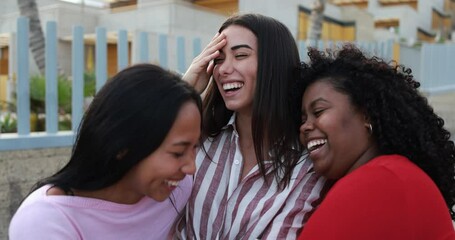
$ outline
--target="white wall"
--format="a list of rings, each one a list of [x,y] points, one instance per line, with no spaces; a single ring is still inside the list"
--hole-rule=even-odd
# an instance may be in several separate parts
[[[409,6],[388,6],[384,7],[379,4],[377,0],[369,0],[368,11],[374,15],[375,19],[390,18],[398,18],[400,22],[399,37],[407,39],[410,42],[415,41],[417,37],[418,28],[422,29],[429,32],[433,32],[432,27],[432,16],[433,8],[437,9],[443,12],[444,0],[419,0],[418,3],[417,10]]]
[[[115,13],[111,13],[110,10],[97,8],[55,0],[38,0],[41,22],[44,32],[46,29],[46,21],[57,21],[57,34],[60,39],[71,37],[74,26],[83,26],[85,35],[95,33],[97,27],[105,27],[108,32],[111,31],[117,32],[120,28],[126,30],[132,35],[140,31],[146,31],[152,33],[161,33],[172,35],[170,42],[174,41],[176,36],[183,36],[189,39],[196,37],[201,38],[202,45],[205,46],[217,31],[226,17],[220,14],[201,7],[196,6],[184,0],[139,0],[137,9]],[[19,15],[16,0],[0,0],[5,2],[5,8],[2,1],[2,9],[7,9],[10,12],[0,15],[0,33],[8,32],[6,33],[16,32],[16,22]],[[58,49],[59,65],[66,74],[71,74],[71,42],[60,40]],[[32,59],[30,63],[32,73],[38,73],[37,68]],[[172,52],[169,59],[174,66],[175,58]],[[192,60],[192,54],[187,54],[187,64]],[[189,53],[193,49],[187,49]],[[187,45],[192,45],[189,41]]]
[[[299,6],[302,6],[311,10],[314,0],[266,0],[268,1],[260,0],[239,0],[239,8],[240,12],[256,12],[273,17],[282,22],[287,26],[295,38],[297,38],[298,28],[298,22]],[[341,21],[356,21],[356,39],[361,40],[373,40],[373,31],[374,23],[372,15],[355,7],[343,7],[341,8],[328,3],[326,3],[326,7],[324,11],[324,15]]]
[[[137,10],[100,15],[98,24],[110,30],[124,29],[146,31],[178,35],[185,35],[212,37],[216,32],[226,18],[226,16],[213,12],[208,11],[183,1],[161,0],[149,0],[144,3],[139,2]]]
[[[391,18],[397,18],[400,24],[399,29],[398,35],[400,38],[413,39],[415,40],[417,36],[417,29],[419,26],[419,18],[418,14],[412,7],[408,6],[396,6],[392,7],[379,7],[375,9],[369,7],[369,12],[374,16],[375,20]]]
[[[376,39],[374,33],[374,17],[368,12],[360,9],[356,7],[344,7],[340,9],[341,13],[342,19],[346,20],[355,21],[356,25],[356,40],[363,41],[373,41]]]
[[[239,0],[239,12],[244,13],[248,13],[252,12],[254,13],[258,13],[272,17],[280,21],[286,25],[289,29],[292,34],[296,39],[298,31],[298,6],[301,1],[295,0],[266,0],[268,1],[260,0]]]

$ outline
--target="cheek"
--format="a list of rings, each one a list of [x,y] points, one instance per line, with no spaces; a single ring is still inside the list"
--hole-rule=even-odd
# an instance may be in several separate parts
[[[214,80],[220,79],[219,78],[219,74],[220,76],[219,71],[219,69],[220,65],[215,65],[213,69],[212,75],[213,75]]]
[[[162,166],[160,165],[163,165],[160,160],[160,156],[153,156],[155,157],[150,157],[140,162],[136,167],[136,173],[135,171],[137,181],[144,183],[148,182],[156,177],[161,172]]]
[[[302,130],[300,130],[299,138],[300,142],[300,143],[306,147],[306,142],[304,140],[304,134]]]
[[[255,86],[257,79],[257,68],[254,66],[252,66],[247,69],[246,70],[247,73],[250,79],[253,83]]]
[[[137,183],[141,185],[146,184],[153,175],[151,170],[150,169],[147,165],[148,164],[142,164],[144,165],[139,165],[139,167],[135,173],[135,176],[134,176]]]

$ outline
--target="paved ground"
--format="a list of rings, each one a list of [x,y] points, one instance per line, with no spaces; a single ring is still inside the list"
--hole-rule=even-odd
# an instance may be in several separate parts
[[[30,189],[37,180],[50,175],[63,166],[70,155],[71,149],[69,148],[57,148],[53,149],[47,149],[5,152],[0,150],[0,240],[7,239],[7,230],[11,217],[14,213],[19,205],[21,200],[26,196]]]

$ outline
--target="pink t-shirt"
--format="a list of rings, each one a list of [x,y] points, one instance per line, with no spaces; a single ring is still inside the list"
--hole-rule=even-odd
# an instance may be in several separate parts
[[[135,204],[120,204],[97,199],[73,196],[49,196],[45,194],[51,185],[44,186],[32,193],[21,205],[13,217],[9,227],[9,240],[39,239],[54,240],[87,239],[91,240],[98,239],[126,239],[130,240],[137,239],[166,239],[175,220],[185,206],[191,192],[192,182],[191,176],[187,176],[173,192],[171,196],[174,207],[169,199],[162,202],[158,202],[146,196]]]

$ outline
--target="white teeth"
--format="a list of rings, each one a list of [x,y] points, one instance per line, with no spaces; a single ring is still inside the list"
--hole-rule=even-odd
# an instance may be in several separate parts
[[[167,185],[175,187],[178,186],[179,182],[180,181],[177,181],[165,180],[165,182]]]
[[[326,143],[327,141],[327,139],[316,139],[318,140],[313,140],[309,142],[308,141],[307,148],[307,149],[311,151],[315,146],[322,145]]]
[[[244,84],[242,83],[225,83],[227,84],[223,84],[222,86],[224,90],[228,90],[237,89],[243,87]]]

